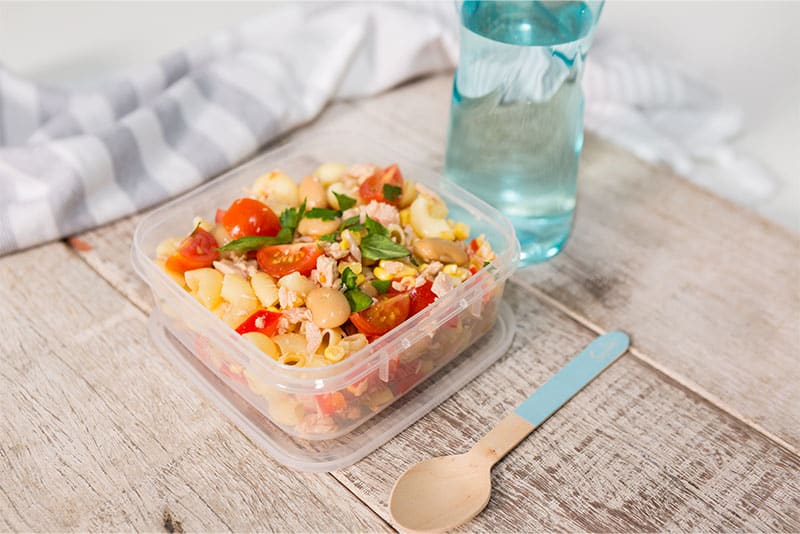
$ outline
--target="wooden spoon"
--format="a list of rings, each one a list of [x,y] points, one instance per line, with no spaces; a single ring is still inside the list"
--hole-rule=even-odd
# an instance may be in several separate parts
[[[491,467],[626,351],[629,345],[629,337],[621,332],[615,331],[597,337],[580,353],[488,433],[467,453],[430,459],[412,466],[395,483],[389,502],[390,514],[397,525],[403,530],[440,532],[452,529],[472,519],[484,509],[490,499],[491,489]]]

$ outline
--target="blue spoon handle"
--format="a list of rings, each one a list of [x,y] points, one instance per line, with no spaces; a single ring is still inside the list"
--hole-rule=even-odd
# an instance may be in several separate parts
[[[629,346],[629,338],[625,333],[618,331],[613,331],[597,337],[580,353],[571,360],[548,381],[538,389],[516,409],[515,413],[536,427],[540,425],[604,370],[620,356],[625,353]]]
[[[617,330],[598,337],[554,375],[550,380],[540,387],[512,413],[502,420],[473,447],[474,454],[492,465],[514,448],[517,444],[554,413],[627,350],[629,345],[629,339],[627,335]]]

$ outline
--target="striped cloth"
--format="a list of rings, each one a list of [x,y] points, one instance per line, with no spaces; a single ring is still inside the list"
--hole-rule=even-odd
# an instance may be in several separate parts
[[[369,4],[292,5],[212,36],[143,68],[135,69],[90,91],[69,91],[37,85],[0,68],[0,255],[86,230],[141,210],[186,191],[228,169],[283,132],[314,118],[330,100],[364,97],[387,89],[405,80],[453,67],[457,60],[457,20],[451,3]],[[774,183],[761,167],[731,150],[726,141],[742,127],[736,110],[720,106],[716,97],[674,69],[653,62],[630,45],[602,35],[602,23],[585,73],[586,126],[647,160],[665,163],[699,183],[746,203],[770,194]]]
[[[80,232],[141,210],[186,191],[242,161],[279,134],[314,118],[330,100],[357,98],[381,92],[405,80],[452,67],[457,52],[453,32],[444,30],[452,5],[342,4],[323,7],[291,6],[211,36],[152,65],[125,73],[93,90],[72,92],[37,85],[0,68],[0,255]]]

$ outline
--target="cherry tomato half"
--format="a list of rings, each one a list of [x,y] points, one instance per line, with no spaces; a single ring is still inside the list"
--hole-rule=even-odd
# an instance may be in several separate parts
[[[267,274],[277,278],[296,272],[307,275],[315,268],[317,259],[323,251],[314,243],[300,243],[283,245],[265,246],[258,250],[256,258],[259,265]]]
[[[383,186],[387,184],[402,188],[403,184],[403,178],[401,173],[397,164],[392,164],[382,171],[378,171],[362,183],[359,189],[359,196],[367,203],[372,200],[397,205],[399,201],[400,195],[392,200],[388,200],[384,195]]]
[[[399,293],[393,295],[389,294],[378,297],[378,301],[363,311],[351,314],[350,319],[360,332],[368,336],[378,336],[383,334],[402,323],[409,316],[410,302],[409,293]]]
[[[234,201],[229,208],[221,217],[221,222],[232,238],[237,239],[247,236],[275,236],[281,228],[280,220],[268,206],[257,200],[248,198],[241,198]]]
[[[211,233],[198,227],[193,233],[182,241],[176,252],[167,259],[166,263],[166,267],[173,271],[182,273],[186,271],[210,266],[219,258],[218,245],[217,241]]]
[[[409,292],[410,300],[410,315],[412,316],[421,311],[436,300],[436,296],[432,291],[432,281],[427,281],[422,286],[414,288]]]
[[[264,310],[258,310],[252,314],[236,328],[237,333],[242,334],[253,332],[259,332],[272,337],[277,331],[278,321],[282,315],[281,313]]]

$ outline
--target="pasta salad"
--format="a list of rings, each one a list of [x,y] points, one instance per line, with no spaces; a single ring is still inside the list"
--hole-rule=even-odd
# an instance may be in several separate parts
[[[482,235],[471,239],[467,225],[448,219],[448,208],[435,192],[404,177],[396,164],[383,168],[370,164],[322,164],[298,184],[279,169],[260,176],[243,196],[217,212],[213,223],[196,216],[188,236],[166,239],[156,249],[156,263],[199,302],[271,358],[286,366],[318,367],[336,364],[418,313],[475,274],[496,256]]]

